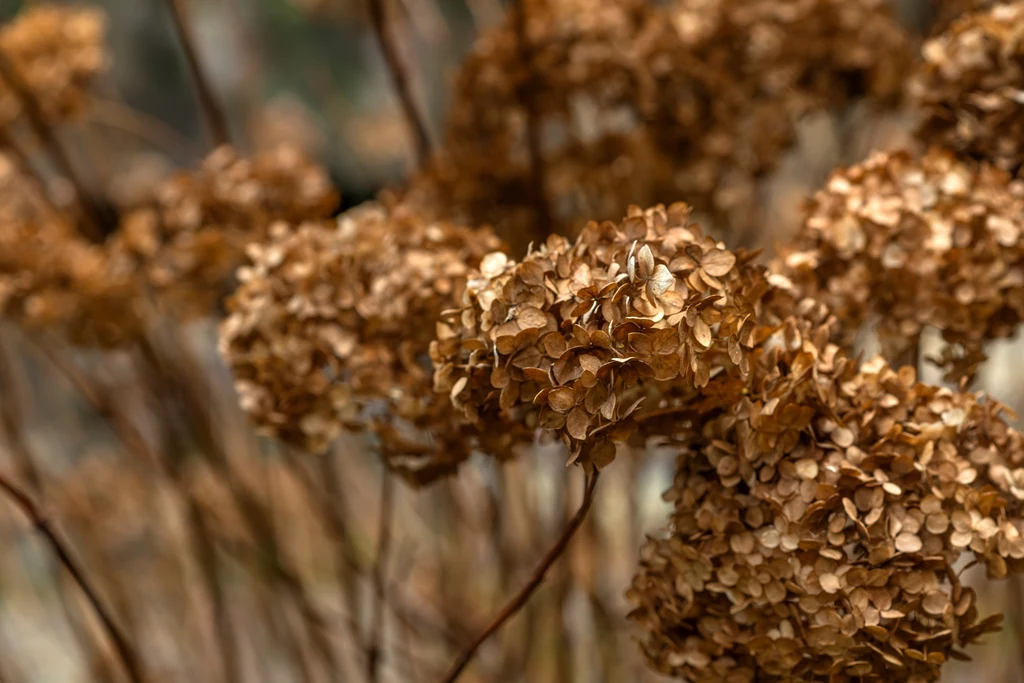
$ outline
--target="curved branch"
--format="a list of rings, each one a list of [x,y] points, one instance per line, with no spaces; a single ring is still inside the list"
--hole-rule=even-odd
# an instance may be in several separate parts
[[[72,555],[70,550],[40,510],[34,499],[6,476],[0,472],[0,488],[22,511],[51,547],[59,560],[82,590],[102,623],[104,629],[112,641],[128,676],[132,683],[145,683],[137,654],[121,630],[116,624],[110,611],[103,602],[94,587],[86,577],[85,570]]]
[[[385,4],[386,0],[368,0],[368,8],[373,28],[397,95],[414,139],[419,166],[425,165],[431,154],[431,140],[425,120],[417,108],[410,85],[410,81],[406,67],[399,54],[388,25]]]
[[[587,474],[583,498],[579,509],[564,529],[555,543],[544,556],[525,585],[505,605],[488,626],[459,656],[443,680],[443,683],[453,683],[461,674],[473,657],[477,649],[524,606],[543,581],[547,572],[564,553],[570,541],[585,519],[591,506],[599,474],[597,470]]]

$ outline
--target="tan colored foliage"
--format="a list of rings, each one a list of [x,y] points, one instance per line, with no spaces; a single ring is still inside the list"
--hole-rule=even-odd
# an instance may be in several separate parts
[[[344,428],[371,429],[379,437],[381,451],[394,467],[414,481],[425,481],[449,471],[469,455],[472,443],[465,429],[458,427],[448,398],[432,393],[427,351],[438,315],[461,297],[469,269],[500,244],[492,233],[426,219],[416,205],[370,203],[343,214],[336,222],[305,222],[294,229],[281,222],[273,228],[268,242],[249,246],[252,265],[238,272],[242,285],[229,302],[230,315],[221,326],[221,352],[234,374],[243,409],[267,432],[291,444],[313,451],[323,451]]]
[[[645,631],[642,648],[657,670],[692,681],[934,681],[943,663],[986,632],[998,628],[1002,616],[981,617],[974,592],[959,581],[965,558],[985,563],[992,578],[1023,566],[1024,451],[1021,436],[1006,426],[1002,405],[984,397],[918,384],[912,367],[894,371],[879,357],[858,368],[834,344],[819,345],[805,325],[790,321],[752,355],[749,393],[733,405],[693,420],[691,434],[681,441],[675,482],[665,497],[675,505],[668,537],[647,540],[629,596],[636,607],[631,616]]]
[[[923,51],[924,60],[910,86],[911,92],[924,115],[918,133],[928,143],[942,146],[960,154],[988,161],[1015,174],[1024,163],[1024,59],[1024,2],[1006,3],[960,17],[942,34],[927,43]]]
[[[94,79],[109,62],[105,43],[106,20],[101,10],[89,7],[71,7],[47,4],[31,4],[11,22],[0,29],[0,52],[31,90],[51,122],[65,121],[80,112],[88,100],[88,91]],[[22,105],[8,83],[0,77],[0,123],[8,124],[22,116]]]
[[[435,389],[448,394],[467,419],[489,431],[495,420],[525,426],[528,436],[536,428],[553,432],[565,440],[572,461],[582,458],[603,467],[615,457],[615,442],[624,440],[634,428],[630,419],[655,387],[669,382],[691,395],[720,373],[743,372],[756,303],[767,288],[762,269],[749,263],[750,255],[730,252],[689,221],[690,209],[684,203],[642,211],[634,206],[621,223],[590,223],[574,242],[555,235],[517,264],[502,253],[489,254],[470,278],[462,308],[446,312],[430,353],[436,366]]]
[[[815,194],[801,229],[775,265],[797,292],[821,300],[842,322],[842,342],[849,346],[863,322],[875,322],[886,358],[899,358],[916,348],[924,327],[939,329],[947,345],[941,362],[953,378],[973,375],[982,359],[985,340],[1012,336],[1024,313],[1024,264],[1021,253],[1024,207],[1024,183],[993,167],[956,160],[949,152],[933,151],[915,161],[907,153],[876,154],[860,164],[835,172],[824,189]]]

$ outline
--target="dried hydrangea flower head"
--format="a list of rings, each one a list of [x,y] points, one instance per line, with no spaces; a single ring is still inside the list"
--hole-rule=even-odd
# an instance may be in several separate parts
[[[77,234],[70,218],[44,203],[33,184],[23,177],[7,157],[0,156],[0,314],[27,330],[55,332],[73,344],[105,347],[116,346],[138,333],[140,321],[135,300],[138,292],[132,262]]]
[[[38,4],[29,4],[15,19],[0,30],[0,52],[35,96],[51,123],[65,120],[77,114],[89,100],[88,92],[94,79],[108,63],[108,55],[104,44],[106,27],[104,14],[96,8]],[[23,114],[20,100],[5,79],[0,79],[0,123],[9,124]]]
[[[755,201],[757,179],[772,171],[796,137],[794,118],[811,111],[843,107],[862,96],[877,104],[894,104],[912,62],[912,43],[883,0],[676,0],[666,8],[668,23],[675,30],[670,40],[655,44],[649,60],[655,84],[648,121],[660,149],[687,160],[677,166],[680,196],[711,216],[712,222],[741,228]]]
[[[918,384],[910,366],[895,372],[879,357],[858,367],[835,346],[808,338],[805,325],[792,321],[756,334],[748,394],[736,404],[692,421],[690,437],[680,441],[675,481],[665,498],[674,505],[668,536],[648,539],[628,596],[635,608],[630,616],[644,631],[642,649],[655,670],[698,683],[770,681],[935,681],[942,664],[985,633],[999,628],[1001,614],[981,618],[975,592],[960,582],[965,559],[985,563],[992,578],[1023,567],[1024,441],[1003,421],[1004,406],[981,396]]]
[[[228,303],[230,314],[221,327],[221,352],[234,374],[242,407],[263,430],[283,441],[311,451],[323,451],[344,428],[371,429],[379,438],[381,452],[398,471],[419,484],[450,471],[469,455],[472,443],[465,428],[457,426],[449,400],[432,392],[428,351],[438,315],[461,298],[469,269],[478,265],[483,255],[501,246],[493,233],[426,219],[416,205],[400,203],[368,203],[344,213],[336,222],[307,222],[294,229],[282,223],[274,227],[267,241],[249,246],[252,265],[239,271],[240,287]]]
[[[642,211],[634,206],[622,222],[590,223],[574,242],[555,235],[517,264],[501,252],[487,255],[467,286],[462,307],[444,313],[432,351],[436,389],[449,395],[466,419],[484,427],[498,423],[518,425],[527,434],[540,427],[564,439],[572,460],[583,459],[604,467],[615,455],[614,443],[630,436],[635,410],[653,393],[656,401],[678,389],[680,402],[719,376],[745,367],[745,348],[753,324],[754,306],[768,286],[761,268],[750,264],[750,254],[729,252],[689,221],[689,206],[679,204]]]
[[[432,179],[444,190],[445,205],[463,208],[473,223],[491,223],[511,235],[529,229],[532,218],[531,163],[526,137],[531,115],[541,130],[545,188],[556,229],[565,233],[591,219],[618,218],[629,204],[645,204],[682,198],[723,224],[740,220],[753,200],[755,179],[771,170],[794,138],[793,116],[815,107],[840,106],[861,94],[891,100],[910,61],[909,42],[880,0],[839,3],[835,0],[687,0],[661,7],[651,3],[586,0],[571,2],[527,1],[527,50],[518,45],[515,16],[480,38],[462,68],[448,122],[444,154],[432,170]]]
[[[951,377],[972,376],[984,356],[982,350],[985,340],[1012,336],[1024,313],[1024,256],[1021,249],[1024,226],[1024,183],[991,166],[958,160],[948,152],[932,151],[916,161],[907,153],[877,153],[864,162],[835,172],[824,189],[814,196],[801,229],[775,266],[795,292],[823,301],[844,324],[843,345],[850,346],[860,325],[878,316],[877,330],[886,358],[907,358],[916,348],[922,330],[930,326],[940,331],[946,344],[942,362]]]
[[[244,158],[230,147],[222,147],[211,153],[197,170],[181,173],[157,188],[151,204],[127,212],[122,220],[114,246],[137,260],[147,283],[175,312],[181,315],[207,314],[225,294],[235,270],[244,260],[244,249],[248,243],[262,240],[271,224],[278,220],[293,223],[327,218],[337,206],[338,198],[324,169],[291,147],[281,147]]]
[[[924,61],[909,88],[924,115],[917,134],[928,143],[944,147],[969,157],[988,161],[1015,174],[1024,164],[1024,1],[999,5],[960,17],[942,34],[926,43],[923,51]]]

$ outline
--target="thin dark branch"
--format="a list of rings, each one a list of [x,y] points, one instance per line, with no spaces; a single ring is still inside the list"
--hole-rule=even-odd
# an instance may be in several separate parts
[[[371,22],[394,87],[413,137],[416,149],[417,157],[420,166],[425,165],[431,154],[432,145],[427,125],[424,117],[418,109],[411,89],[409,75],[399,53],[388,24],[386,0],[367,0]]]
[[[126,672],[132,683],[144,683],[140,662],[136,652],[114,620],[112,615],[87,577],[84,569],[72,555],[70,549],[47,518],[41,511],[33,498],[5,475],[0,472],[0,487],[9,499],[18,506],[40,534],[47,542],[60,561],[81,589],[99,618],[105,631],[113,643]]]
[[[175,31],[181,45],[212,143],[217,147],[231,143],[225,115],[215,96],[207,76],[199,60],[198,53],[181,4],[181,0],[164,0],[171,15]]]
[[[527,24],[528,20],[525,0],[517,0],[516,5],[513,9],[513,17],[518,55],[525,73],[525,81],[521,84],[520,99],[524,107],[526,116],[526,137],[530,171],[530,185],[537,225],[530,236],[541,240],[546,239],[552,228],[550,209],[546,192],[546,172],[542,148],[540,115],[535,97],[537,76],[533,66],[533,49],[528,36]]]
[[[453,683],[461,674],[473,657],[478,648],[494,634],[513,616],[526,605],[529,599],[542,583],[547,572],[563,554],[572,538],[583,522],[590,509],[599,475],[599,471],[595,470],[587,475],[582,503],[576,513],[564,529],[555,543],[544,556],[525,585],[505,605],[489,625],[459,656],[444,679],[444,683]]]
[[[70,158],[58,139],[43,109],[32,90],[12,62],[0,50],[0,76],[10,87],[22,106],[26,119],[36,135],[46,148],[60,173],[65,176],[75,189],[77,200],[82,209],[84,221],[85,234],[91,239],[101,242],[116,219],[103,213],[94,201],[85,184],[72,165]]]
[[[383,478],[381,491],[377,551],[372,574],[374,597],[374,604],[371,614],[371,621],[367,638],[367,676],[370,683],[375,683],[379,676],[380,662],[382,658],[382,637],[384,624],[386,571],[392,533],[394,481],[391,473],[385,469],[382,474]]]

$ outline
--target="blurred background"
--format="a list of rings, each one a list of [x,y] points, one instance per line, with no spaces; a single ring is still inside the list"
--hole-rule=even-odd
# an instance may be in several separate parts
[[[580,502],[582,477],[545,448],[502,467],[487,459],[474,460],[454,479],[419,492],[385,478],[370,444],[349,435],[323,458],[288,451],[255,436],[237,406],[232,384],[215,351],[215,320],[162,332],[165,376],[143,379],[119,353],[38,346],[6,324],[0,325],[0,380],[4,430],[0,467],[19,474],[68,541],[143,658],[144,677],[151,682],[363,681],[366,657],[378,657],[381,681],[434,681],[523,581]],[[347,208],[371,198],[382,188],[399,184],[414,165],[413,146],[361,1],[351,0],[195,0],[185,3],[200,53],[239,145],[250,152],[290,142],[326,165]],[[657,532],[668,511],[660,496],[671,480],[671,454],[640,451],[623,457],[603,476],[594,512],[530,604],[479,652],[464,681],[599,682],[654,681],[632,640],[625,596],[644,534]],[[108,16],[112,65],[97,85],[94,105],[64,135],[75,157],[89,159],[92,183],[125,197],[137,196],[175,169],[195,166],[209,150],[189,77],[164,3],[156,0],[93,0]],[[0,683],[123,681],[114,651],[83,597],[18,508],[0,501]],[[441,129],[453,71],[479,31],[503,20],[501,0],[393,0],[391,25],[435,134]],[[871,149],[907,145],[910,118],[895,113],[876,116],[850,140],[840,140],[828,113],[801,121],[799,143],[769,180],[769,229],[755,237],[768,250],[797,223],[801,202],[837,165],[861,159]],[[947,681],[1024,682],[1024,621],[1020,583],[980,584],[985,608],[1007,612],[1006,630],[972,652],[976,661],[951,665]],[[1012,406],[1022,406],[1021,344],[997,343],[979,385]],[[147,458],[147,443],[177,438],[179,448],[216,451],[179,476],[169,476]],[[930,12],[922,0],[901,0],[901,16],[913,27]],[[15,16],[25,2],[0,0],[0,20]]]

